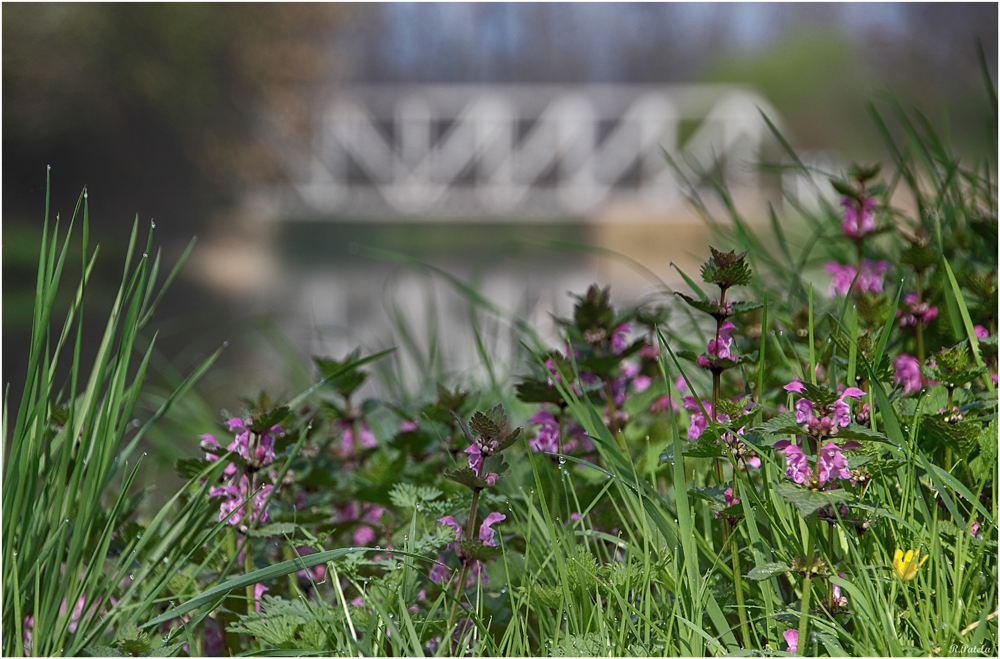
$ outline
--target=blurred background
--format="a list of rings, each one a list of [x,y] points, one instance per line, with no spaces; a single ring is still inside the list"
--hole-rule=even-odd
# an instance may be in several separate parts
[[[662,154],[686,152],[703,165],[718,154],[750,221],[795,189],[795,183],[759,173],[751,163],[780,153],[760,116],[763,111],[809,162],[831,172],[885,155],[865,105],[888,92],[920,110],[972,159],[997,151],[979,138],[990,115],[976,43],[978,39],[996,81],[997,3],[788,3],[398,4],[3,3],[3,376],[14,394],[23,380],[36,260],[44,211],[46,166],[51,165],[53,212],[68,218],[84,186],[89,190],[90,240],[102,249],[88,303],[95,322],[84,337],[94,345],[117,285],[131,223],[138,216],[143,232],[155,219],[157,239],[169,264],[195,235],[199,244],[154,318],[160,349],[156,365],[166,384],[226,341],[224,360],[203,382],[211,415],[266,386],[274,397],[295,394],[312,354],[341,358],[354,346],[369,352],[393,345],[401,385],[425,387],[437,376],[471,379],[477,359],[470,323],[475,320],[499,361],[518,346],[505,313],[520,315],[551,336],[553,313],[566,315],[590,282],[610,284],[616,300],[637,299],[678,280],[671,262],[690,272],[706,257],[710,233],[684,199],[675,175],[694,172],[682,158],[675,170]],[[504,312],[477,313],[447,274],[478,289]],[[602,250],[628,254],[633,264]]]

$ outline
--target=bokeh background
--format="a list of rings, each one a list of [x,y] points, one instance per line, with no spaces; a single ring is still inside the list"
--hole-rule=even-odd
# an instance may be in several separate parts
[[[16,398],[23,368],[46,186],[46,167],[51,165],[53,212],[68,218],[84,186],[88,187],[92,243],[100,242],[102,253],[89,298],[95,324],[117,288],[124,249],[135,217],[143,228],[155,219],[157,239],[170,263],[195,235],[200,242],[153,322],[160,335],[156,368],[165,386],[225,341],[230,345],[219,366],[204,382],[205,407],[213,414],[266,386],[279,399],[307,372],[310,353],[342,358],[349,347],[402,347],[396,363],[420,387],[436,372],[462,379],[475,355],[425,354],[431,345],[458,346],[471,317],[467,301],[439,276],[372,254],[371,247],[408,255],[479,286],[505,308],[544,326],[551,313],[564,313],[591,280],[626,298],[647,293],[650,280],[598,252],[512,248],[509,239],[567,240],[628,253],[658,276],[673,282],[670,264],[703,260],[709,234],[685,205],[639,217],[616,217],[607,207],[562,217],[418,218],[393,218],[311,212],[290,218],[280,205],[262,213],[260,200],[295,176],[266,126],[281,125],[284,144],[311,144],[329,95],[353,85],[417,88],[423,85],[558,85],[570,90],[593,84],[655,86],[742,84],[767,102],[791,144],[832,170],[885,156],[865,104],[893,94],[907,107],[917,107],[969,157],[996,156],[996,144],[981,141],[989,111],[977,41],[996,84],[997,3],[788,3],[398,4],[4,3],[3,8],[3,376]],[[479,318],[498,351],[512,346],[502,321]],[[100,325],[91,325],[84,339],[99,341]],[[748,208],[762,208],[761,200],[747,199]]]

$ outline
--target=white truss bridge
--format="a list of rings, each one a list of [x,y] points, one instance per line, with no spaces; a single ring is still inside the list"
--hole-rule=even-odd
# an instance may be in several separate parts
[[[386,85],[339,87],[317,106],[310,145],[298,147],[275,119],[262,122],[262,134],[284,161],[288,184],[272,191],[281,210],[278,216],[318,219],[412,220],[571,219],[588,218],[611,203],[639,204],[654,211],[675,206],[681,199],[681,184],[663,152],[671,154],[682,168],[695,161],[705,168],[719,159],[733,185],[755,186],[760,183],[752,165],[773,138],[761,114],[780,126],[776,112],[765,99],[747,87],[724,85],[649,86],[645,85]]]

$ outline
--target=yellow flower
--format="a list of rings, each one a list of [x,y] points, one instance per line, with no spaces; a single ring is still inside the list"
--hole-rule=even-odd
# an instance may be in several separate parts
[[[900,549],[896,549],[893,561],[893,566],[900,578],[906,581],[912,580],[916,575],[918,568],[927,560],[928,556],[924,556],[921,560],[919,550],[909,550],[904,554]]]

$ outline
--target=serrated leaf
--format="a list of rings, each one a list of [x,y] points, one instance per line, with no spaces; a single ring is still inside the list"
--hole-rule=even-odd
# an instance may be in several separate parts
[[[478,538],[472,539],[464,538],[459,542],[461,555],[466,558],[479,560],[484,562],[502,555],[502,549],[498,546],[488,545]]]
[[[291,416],[291,410],[286,406],[281,406],[276,408],[254,418],[249,427],[252,432],[260,434],[268,432],[274,426],[280,426],[285,423]]]
[[[185,481],[189,481],[203,471],[210,464],[209,460],[193,458],[194,459],[180,459],[175,462],[175,469],[180,477]]]
[[[510,447],[520,439],[523,437],[523,428],[518,427],[504,438],[499,445],[499,450],[505,450]]]
[[[802,430],[795,420],[796,416],[796,412],[785,412],[774,417],[754,427],[754,430],[775,434],[800,434]]]
[[[783,562],[777,562],[760,565],[755,567],[748,572],[747,578],[752,580],[759,581],[773,577],[789,571],[789,566]]]
[[[845,440],[857,440],[877,442],[892,444],[888,437],[880,432],[871,430],[870,428],[852,422],[845,428],[839,428],[837,434],[834,438],[836,441]]]
[[[841,504],[850,500],[850,493],[845,490],[813,491],[793,483],[783,482],[776,485],[774,489],[784,500],[796,507],[802,517],[807,517],[819,508],[831,504]]]
[[[912,267],[918,271],[926,270],[937,263],[940,259],[940,254],[934,249],[928,246],[910,245],[900,256],[900,264]]]
[[[474,433],[487,440],[494,439],[499,433],[501,429],[495,422],[480,412],[476,412],[473,416],[469,423],[469,427]]]
[[[248,534],[255,537],[278,535],[293,535],[299,526],[295,524],[287,522],[268,523],[260,528],[249,529]]]
[[[562,396],[555,387],[539,380],[534,379],[530,379],[522,382],[516,386],[517,398],[523,402],[530,403],[547,403],[560,404],[564,403]]]
[[[446,470],[443,475],[448,479],[474,489],[483,489],[488,486],[487,482],[475,474],[477,473],[469,467],[453,470]]]

